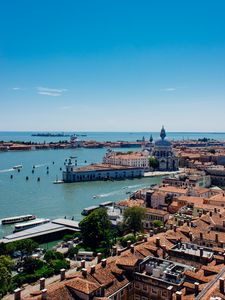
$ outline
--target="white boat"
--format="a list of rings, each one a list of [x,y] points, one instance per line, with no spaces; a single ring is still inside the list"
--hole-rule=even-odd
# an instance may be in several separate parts
[[[65,182],[62,180],[56,180],[52,182],[55,184],[61,184]]]
[[[38,219],[34,221],[27,222],[20,224],[15,225],[14,233],[15,232],[16,232],[20,231],[34,227],[45,224],[51,221],[49,220],[51,219]]]
[[[28,214],[29,215],[24,215],[12,217],[2,219],[2,225],[11,224],[27,221],[36,219],[36,216]]]
[[[13,169],[20,169],[24,166],[20,165],[15,165],[17,166],[13,166]]]

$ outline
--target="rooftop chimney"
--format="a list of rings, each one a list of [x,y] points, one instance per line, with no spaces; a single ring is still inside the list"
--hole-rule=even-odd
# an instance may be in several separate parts
[[[194,283],[195,289],[195,296],[197,296],[199,292],[199,283],[197,282]]]
[[[219,287],[220,293],[224,294],[224,290],[225,292],[224,287],[224,278],[220,277],[219,280]]]
[[[22,289],[18,288],[14,290],[14,300],[21,300],[21,290]]]
[[[189,238],[192,243],[193,237],[193,235],[191,231],[189,233]]]
[[[200,240],[203,240],[203,234],[204,233],[200,232]]]
[[[151,238],[154,234],[153,230],[150,230],[150,236]]]
[[[127,242],[127,248],[129,248],[132,242],[129,240]]]
[[[45,288],[45,278],[43,277],[41,278],[40,279],[40,290],[46,289]]]
[[[82,275],[85,279],[87,275],[87,269],[86,268],[82,268],[81,272],[82,270]]]
[[[42,298],[40,299],[45,300],[47,299],[47,289],[43,289],[42,292]]]
[[[174,224],[173,229],[175,233],[177,229],[177,226]]]
[[[118,249],[117,251],[117,255],[120,255],[122,251],[122,249]]]
[[[91,274],[95,273],[95,265],[91,265]]]
[[[210,211],[210,217],[212,217],[212,211]]]
[[[218,233],[216,233],[215,236],[215,242],[218,243]]]
[[[81,268],[85,268],[85,260],[81,260]]]
[[[60,270],[60,279],[62,282],[65,278],[65,274],[66,270],[64,268]]]
[[[160,247],[160,238],[158,236],[156,239],[156,246],[159,247]]]
[[[117,253],[117,247],[114,245],[112,248],[112,256],[115,256]]]
[[[182,292],[181,291],[177,291],[175,294],[176,296],[176,300],[182,300]]]
[[[102,258],[102,253],[98,252],[100,253],[97,253],[97,263],[100,263]]]
[[[102,267],[105,267],[107,262],[107,259],[105,258],[101,260],[101,263]]]
[[[130,248],[131,249],[131,253],[134,253],[134,245],[132,244]]]
[[[200,258],[204,257],[203,256],[203,248],[201,246],[200,251]]]

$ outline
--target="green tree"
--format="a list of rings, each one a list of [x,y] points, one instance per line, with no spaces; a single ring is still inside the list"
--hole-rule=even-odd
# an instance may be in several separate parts
[[[111,247],[110,246],[111,234],[111,223],[107,214],[106,210],[103,208],[99,208],[91,213],[80,222],[81,236],[83,243],[87,246],[93,248],[91,249],[96,249],[100,244],[103,241],[107,242],[107,246]]]
[[[55,260],[63,260],[64,258],[63,254],[59,252],[53,250],[48,250],[45,254],[44,256],[44,260],[48,262]]]
[[[17,250],[21,251],[23,257],[25,254],[30,255],[31,255],[33,251],[37,248],[38,248],[38,243],[35,242],[31,239],[24,239],[26,240],[17,241],[16,244],[16,250]]]
[[[135,236],[137,232],[143,231],[143,225],[142,220],[144,219],[145,215],[145,208],[141,207],[130,207],[132,208],[127,208],[124,212],[123,216],[124,218],[123,224],[125,229],[127,229],[130,231],[132,231]]]
[[[12,280],[11,272],[13,264],[13,262],[10,257],[2,255],[1,257],[0,255],[0,298],[7,293],[8,290],[10,289]]]
[[[154,169],[154,170],[158,168],[159,166],[159,161],[155,158],[151,156],[150,158],[149,156],[149,167]]]
[[[153,227],[157,228],[161,228],[159,227],[163,226],[163,222],[159,220],[155,220],[152,222],[153,226]]]

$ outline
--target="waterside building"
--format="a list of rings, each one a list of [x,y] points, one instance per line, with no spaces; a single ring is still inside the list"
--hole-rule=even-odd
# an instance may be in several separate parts
[[[63,172],[63,181],[66,182],[79,182],[86,181],[109,180],[119,180],[129,178],[136,178],[143,177],[144,175],[144,169],[139,167],[121,166],[114,165],[108,164],[91,164],[91,165],[78,168],[75,168],[75,166],[70,159],[69,162],[66,166],[66,170],[64,171]]]

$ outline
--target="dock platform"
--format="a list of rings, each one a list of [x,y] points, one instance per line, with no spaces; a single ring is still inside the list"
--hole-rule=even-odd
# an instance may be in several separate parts
[[[51,222],[28,229],[15,233],[8,235],[4,237],[0,241],[0,243],[7,243],[25,239],[33,239],[38,241],[42,243],[50,241],[59,238],[63,237],[66,234],[74,232],[79,231],[79,222],[67,219],[59,219],[61,218],[53,220]]]

